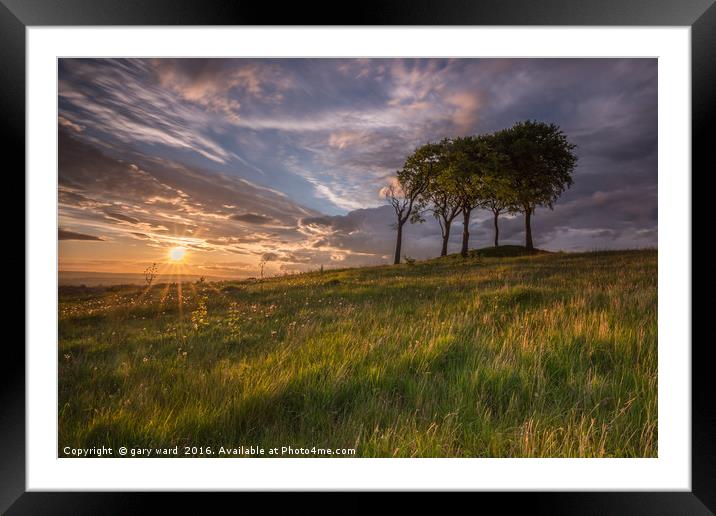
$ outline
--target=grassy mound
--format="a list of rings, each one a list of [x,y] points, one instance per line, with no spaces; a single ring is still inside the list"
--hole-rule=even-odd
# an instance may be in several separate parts
[[[657,252],[645,251],[493,257],[478,249],[469,259],[438,259],[414,264],[328,271],[257,281],[155,286],[147,292],[138,287],[60,292],[59,349],[59,447],[76,446],[212,447],[214,458],[220,446],[354,448],[359,457],[534,457],[655,457],[657,453]],[[507,245],[493,252],[518,252]]]
[[[549,252],[547,251],[538,249],[534,249],[530,254],[524,246],[514,245],[503,245],[496,247],[487,247],[479,249],[474,249],[469,251],[469,255],[475,257],[514,257],[531,255],[544,254]]]

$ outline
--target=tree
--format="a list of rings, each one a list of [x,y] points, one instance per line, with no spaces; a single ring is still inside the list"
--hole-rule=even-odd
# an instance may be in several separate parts
[[[440,145],[428,143],[418,148],[406,160],[403,168],[396,173],[397,177],[391,184],[381,190],[382,196],[388,199],[394,210],[397,220],[395,226],[397,230],[396,246],[394,260],[394,264],[400,264],[403,226],[410,219],[419,197],[424,193],[427,188],[434,169],[440,158]]]
[[[565,135],[558,125],[529,120],[517,123],[510,128],[499,131],[494,135],[496,146],[506,158],[505,171],[509,178],[509,188],[512,196],[510,209],[525,214],[525,246],[529,253],[534,251],[531,227],[531,218],[537,206],[545,206],[553,209],[554,201],[573,183],[572,174],[577,158],[573,151],[577,146],[568,141]]]
[[[267,252],[262,254],[259,264],[260,274],[260,279],[263,280],[264,278],[264,272],[265,266],[267,262],[276,260],[279,256],[276,254],[271,252]]]
[[[486,179],[496,172],[499,165],[498,155],[492,147],[492,141],[490,137],[485,135],[479,135],[453,139],[448,160],[458,201],[463,217],[463,235],[461,253],[462,257],[467,257],[469,241],[469,226],[472,211],[484,204],[486,192]]]
[[[457,196],[449,185],[445,185],[441,180],[430,194],[430,198],[432,205],[430,209],[433,215],[437,220],[441,229],[442,243],[440,256],[447,256],[448,244],[450,236],[451,225],[454,219],[461,213],[462,209]]]
[[[499,247],[499,231],[498,218],[501,213],[509,211],[512,204],[512,193],[508,176],[502,167],[498,169],[486,177],[483,186],[483,194],[484,198],[481,207],[491,211],[493,215],[494,235],[494,246]],[[500,155],[498,158],[501,163],[505,156]]]
[[[402,244],[402,230],[403,226],[412,212],[412,205],[416,200],[405,194],[397,180],[382,189],[381,193],[389,202],[393,208],[397,218],[397,222],[393,225],[397,230],[397,235],[394,259],[394,264],[400,263],[400,256]]]
[[[411,222],[422,220],[421,213],[426,210],[432,213],[440,225],[442,240],[441,256],[447,256],[451,225],[453,221],[461,212],[461,207],[455,184],[455,179],[448,165],[447,153],[451,142],[446,139],[440,142],[440,160],[436,163],[425,192],[419,197],[417,207],[412,217]]]

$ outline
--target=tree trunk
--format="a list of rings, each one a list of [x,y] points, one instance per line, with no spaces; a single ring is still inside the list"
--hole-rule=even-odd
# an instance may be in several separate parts
[[[395,251],[394,264],[399,264],[401,260],[402,233],[403,224],[399,220],[397,231],[397,238]]]
[[[469,228],[471,210],[463,210],[463,234],[461,254],[463,257],[467,257],[468,253]]]
[[[497,247],[499,246],[499,233],[498,220],[499,212],[494,212],[494,228],[495,232],[494,241],[494,246]]]
[[[445,228],[443,236],[441,253],[440,256],[446,256],[447,254],[448,246],[448,242],[450,234],[451,222],[453,221],[445,221]]]
[[[525,221],[526,241],[525,245],[526,249],[531,254],[534,250],[531,229],[531,220],[532,208],[528,208],[525,212]]]

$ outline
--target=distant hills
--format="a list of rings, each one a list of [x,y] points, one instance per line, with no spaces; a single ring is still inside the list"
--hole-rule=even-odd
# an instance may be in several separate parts
[[[141,273],[117,273],[103,272],[81,271],[59,271],[59,285],[70,285],[103,286],[131,284],[138,285],[143,285],[145,282],[145,276]],[[154,280],[155,284],[164,283],[172,283],[180,280],[184,282],[194,282],[200,279],[203,275],[183,274],[180,277],[174,274],[158,274]],[[204,275],[205,281],[217,281],[236,278],[221,277]]]

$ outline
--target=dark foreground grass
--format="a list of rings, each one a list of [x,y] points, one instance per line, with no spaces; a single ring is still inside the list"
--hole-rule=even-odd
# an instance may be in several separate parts
[[[313,273],[255,282],[157,285],[147,292],[135,287],[61,289],[59,335],[59,455],[65,447],[128,447],[223,446],[354,448],[358,457],[655,457],[657,453],[657,251],[626,251],[510,257],[451,257],[413,264]]]

